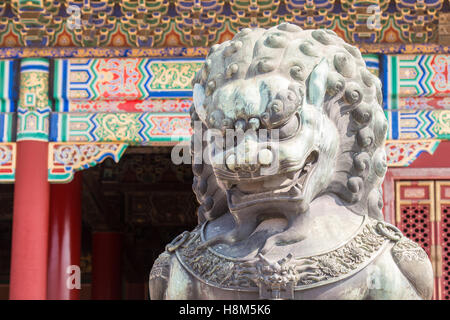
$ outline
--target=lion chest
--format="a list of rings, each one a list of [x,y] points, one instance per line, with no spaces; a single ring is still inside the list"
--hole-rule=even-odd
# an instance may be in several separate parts
[[[166,294],[167,299],[339,299],[361,299],[373,294],[385,296],[390,295],[400,287],[407,284],[395,264],[390,253],[393,242],[388,239],[377,231],[376,222],[368,220],[351,240],[333,250],[312,256],[296,258],[289,255],[277,261],[270,261],[260,255],[253,259],[237,259],[222,255],[209,248],[201,248],[202,239],[200,229],[186,234],[167,247],[170,253],[170,274]],[[394,283],[391,278],[401,279]]]
[[[254,290],[222,287],[198,278],[183,266],[175,255],[171,255],[170,266],[170,275],[165,294],[165,299],[186,300],[194,299],[227,300],[285,299],[304,300],[350,300],[373,299],[420,299],[415,290],[397,267],[391,255],[391,246],[387,246],[378,257],[356,273],[335,282],[319,283],[308,288],[280,286],[279,290],[274,290],[265,286],[261,288],[254,288]]]

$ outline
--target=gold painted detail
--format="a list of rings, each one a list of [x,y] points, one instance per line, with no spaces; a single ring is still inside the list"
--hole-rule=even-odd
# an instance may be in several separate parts
[[[440,135],[450,135],[450,110],[441,110],[438,115],[438,120],[436,126],[436,132]]]
[[[150,67],[152,72],[154,75],[150,85],[151,89],[156,90],[192,90],[191,86],[191,82],[195,75],[201,68],[203,64],[203,61],[188,62],[180,63],[176,61],[173,62],[167,61],[161,62],[152,62]]]
[[[131,141],[136,140],[139,135],[139,132],[143,125],[139,121],[140,113],[127,113],[111,114],[105,113],[107,114],[99,114],[97,120],[99,127],[97,133],[101,141]]]
[[[432,155],[440,144],[440,140],[428,140],[424,139],[410,140],[402,139],[400,140],[386,140],[385,146],[387,165],[390,167],[406,167],[413,163],[422,152],[425,152]]]
[[[125,151],[128,145],[124,143],[56,143],[49,143],[48,166],[48,178],[49,182],[58,183],[64,183],[69,182],[73,179],[74,172],[92,167],[100,163],[108,157],[113,159],[117,163]]]
[[[450,45],[450,13],[439,12],[439,28],[438,26],[439,33],[439,44],[444,45]]]
[[[49,107],[48,94],[48,72],[23,72],[21,75],[21,88],[19,98],[19,108],[24,108],[30,111],[40,110],[44,110]]]
[[[49,116],[51,109],[48,96],[49,85],[48,72],[44,69],[48,68],[48,61],[41,59],[24,59],[21,63],[20,90],[17,112],[17,132],[16,141],[29,140],[48,141],[49,123]]]

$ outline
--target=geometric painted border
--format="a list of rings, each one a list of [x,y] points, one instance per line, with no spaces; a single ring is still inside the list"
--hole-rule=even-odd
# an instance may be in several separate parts
[[[128,146],[127,143],[90,142],[86,143],[60,142],[50,142],[48,145],[48,181],[54,183],[68,183],[73,177],[74,172],[92,167],[109,157],[118,162]],[[423,151],[433,155],[441,140],[387,140],[385,145],[387,165],[389,167],[407,167],[416,160]],[[0,183],[13,183],[15,179],[16,151],[16,143],[0,143]]]
[[[66,112],[70,110],[70,103],[88,101],[92,103],[96,101],[141,101],[149,99],[184,99],[193,97],[191,83],[197,73],[201,68],[204,62],[203,58],[166,59],[162,58],[129,58],[125,59],[115,58],[105,58],[103,59],[55,59],[53,74],[53,97],[55,101],[55,111]],[[379,58],[377,54],[363,55],[370,72],[379,75]]]
[[[108,59],[54,59],[54,89],[53,96],[56,100],[57,108],[61,109],[58,104],[66,104],[70,101],[113,100],[144,100],[150,98],[187,98],[192,97],[191,81],[204,62],[204,58],[169,59],[129,58],[125,59],[112,58]],[[64,105],[62,109],[67,109]]]
[[[0,112],[15,112],[15,103],[16,97],[14,88],[15,66],[17,63],[17,61],[11,60],[1,60],[0,63]]]
[[[120,48],[114,47],[102,48],[98,47],[88,48],[59,47],[43,48],[17,47],[9,47],[7,48],[0,48],[0,58],[18,59],[32,57],[59,58],[94,58],[135,57],[206,57],[209,51],[210,47],[175,47],[153,48]],[[407,44],[387,43],[375,44],[353,43],[363,54],[368,53],[399,54],[443,54],[450,53],[450,46],[429,43],[425,44]]]
[[[53,113],[51,116],[51,122],[50,141],[55,142],[117,142],[126,143],[132,145],[163,145],[165,146],[174,145],[181,141],[189,140],[192,133],[190,122],[190,117],[188,113],[117,113],[90,113],[75,112],[71,113]]]
[[[438,109],[440,110],[412,110],[390,111],[384,111],[388,121],[388,128],[387,139],[407,139],[411,140],[424,139],[433,139],[450,140],[450,110]]]
[[[122,142],[137,145],[172,145],[179,141],[189,140],[192,133],[189,112],[139,112],[103,113],[72,112],[68,113],[51,113],[51,121],[50,141],[57,142]],[[450,110],[405,110],[391,112],[385,111],[389,125],[387,140],[428,140],[432,139],[443,140],[450,140]]]
[[[14,118],[14,113],[0,113],[0,142],[11,142],[12,140],[12,134],[14,125],[13,124],[15,117]]]
[[[105,112],[112,113],[135,112],[171,113],[174,112],[189,113],[189,110],[192,104],[192,99],[188,98],[186,99],[156,99],[134,100],[104,100],[76,101],[72,100],[65,104],[56,103],[54,110],[56,112],[81,112],[90,113]]]
[[[384,110],[400,110],[405,104],[405,99],[409,99],[416,98],[418,102],[428,104],[428,100],[431,104],[440,105],[439,100],[443,101],[450,96],[450,85],[448,80],[450,75],[450,55],[446,54],[418,54],[414,55],[410,54],[404,55],[382,55],[383,77]]]

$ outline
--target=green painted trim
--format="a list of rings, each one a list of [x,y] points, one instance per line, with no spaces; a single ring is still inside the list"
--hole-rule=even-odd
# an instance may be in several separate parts
[[[49,64],[49,60],[45,58],[25,58],[21,61],[28,63],[33,62],[42,62],[48,64]]]
[[[62,114],[60,114],[60,119],[58,122],[58,130],[61,130],[61,135],[62,141],[67,141],[67,131],[68,119],[68,115],[64,113]]]
[[[47,142],[48,140],[48,136],[50,136],[46,133],[34,132],[24,132],[22,133],[18,133],[17,136],[17,141],[29,140],[38,141],[43,141]]]
[[[96,91],[94,87],[94,85],[98,77],[97,75],[97,71],[94,68],[95,64],[94,61],[96,60],[92,60],[91,59],[89,68],[92,72],[93,77],[91,80],[89,86],[94,95],[90,100],[94,100],[97,98]]]
[[[15,174],[0,174],[0,184],[7,184],[14,183],[15,181]]]
[[[53,96],[56,100],[55,101],[55,111],[59,111],[60,103],[59,99],[56,98],[59,96],[60,88],[60,81],[64,81],[64,79],[60,79],[59,73],[61,68],[60,65],[62,60],[56,59],[54,61],[53,86]]]
[[[424,62],[424,65],[428,72],[428,75],[425,81],[424,82],[425,85],[428,89],[428,93],[424,96],[429,96],[434,94],[435,92],[435,91],[430,85],[431,82],[435,72],[431,68],[429,62],[433,57],[429,55],[430,56],[427,56]]]
[[[383,110],[383,111],[388,122],[389,127],[388,128],[386,135],[386,140],[392,139],[390,137],[391,131],[390,126],[391,128],[391,121],[390,116],[391,112],[386,110]]]
[[[6,122],[7,127],[7,131],[6,136],[7,142],[12,142],[12,138],[13,124],[13,120],[14,118],[12,113],[11,113],[7,115],[7,119],[8,118]]]
[[[398,109],[398,57],[396,56],[391,56],[391,67],[389,71],[391,71],[391,78],[392,84],[390,89],[395,91],[390,94],[391,98],[392,96],[391,106],[389,107]]]
[[[62,183],[62,184],[71,182],[72,181],[74,176],[73,172],[66,173],[62,174],[52,174],[49,168],[48,173],[48,181],[52,183]]]

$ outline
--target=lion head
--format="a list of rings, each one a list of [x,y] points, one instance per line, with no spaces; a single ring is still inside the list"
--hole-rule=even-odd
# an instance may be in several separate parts
[[[381,185],[386,171],[386,164],[384,146],[387,124],[382,108],[381,81],[368,71],[359,50],[345,42],[330,30],[303,30],[294,24],[284,23],[269,29],[242,29],[232,40],[212,46],[203,66],[194,79],[194,103],[190,110],[195,132],[199,127],[194,126],[195,121],[200,121],[203,129],[213,131],[213,139],[204,141],[194,133],[192,144],[200,143],[211,164],[194,160],[193,169],[195,175],[193,188],[200,203],[199,214],[200,221],[214,219],[228,211],[234,216],[238,230],[235,235],[251,232],[263,218],[275,215],[285,216],[288,220],[306,211],[312,200],[326,193],[336,194],[353,213],[381,219],[382,199]],[[243,136],[230,144],[227,138],[228,132],[244,132]],[[217,142],[220,136],[227,142],[218,147]]]

